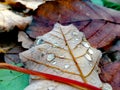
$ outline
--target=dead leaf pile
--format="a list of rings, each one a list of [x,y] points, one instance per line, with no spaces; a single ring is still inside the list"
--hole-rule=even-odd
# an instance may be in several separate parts
[[[0,0],[0,52],[4,57],[4,61],[8,63],[19,63],[23,62],[23,63],[27,69],[33,70],[59,76],[89,84],[102,89],[105,90],[120,90],[120,81],[119,76],[120,68],[119,70],[120,62],[119,64],[120,58],[120,12],[110,9],[92,4],[89,0]],[[45,79],[34,76],[30,76],[32,80],[29,86],[24,89],[27,90],[37,90],[35,89],[44,90],[85,90],[88,88],[78,88],[73,85],[67,85],[67,84]],[[101,51],[97,50],[98,47]],[[27,49],[27,51],[23,51]],[[5,55],[2,54],[5,53]]]

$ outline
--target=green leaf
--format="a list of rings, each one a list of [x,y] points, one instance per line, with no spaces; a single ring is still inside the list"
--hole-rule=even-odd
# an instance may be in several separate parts
[[[8,70],[0,69],[0,90],[24,90],[24,89],[29,83],[29,75],[14,71]]]
[[[116,10],[120,10],[120,4],[119,4],[112,2],[111,2],[107,0],[102,0],[104,4],[105,7],[111,8]]]
[[[103,1],[101,0],[91,0],[92,2],[93,3],[97,5],[104,6],[103,3]]]

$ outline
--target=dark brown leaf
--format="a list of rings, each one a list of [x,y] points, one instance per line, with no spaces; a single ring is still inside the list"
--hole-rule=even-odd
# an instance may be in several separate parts
[[[99,48],[105,46],[109,44],[114,40],[116,36],[120,37],[120,29],[119,31],[120,25],[120,13],[116,11],[102,7],[96,6],[89,2],[88,1],[84,2],[80,0],[57,0],[55,1],[51,1],[47,2],[44,4],[39,6],[37,10],[34,13],[33,17],[33,21],[30,26],[27,30],[26,32],[33,38],[34,38],[37,36],[42,35],[50,31],[55,23],[58,22],[62,24],[69,24],[71,23],[78,27],[79,30],[84,32],[88,40],[91,44],[93,46]]]
[[[118,41],[110,48],[110,51],[120,51],[120,40],[116,40]]]
[[[108,63],[107,64],[103,62],[101,64],[101,72],[100,76],[102,81],[108,83],[110,83],[112,85],[113,89],[114,90],[120,90],[120,62]],[[103,66],[102,67],[102,65],[103,65]]]

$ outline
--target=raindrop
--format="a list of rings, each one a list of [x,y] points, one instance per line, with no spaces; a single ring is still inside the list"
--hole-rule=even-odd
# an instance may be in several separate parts
[[[59,44],[58,43],[54,43],[53,48],[54,46],[54,48],[59,46]]]
[[[76,43],[77,43],[79,39],[78,38],[73,38],[75,39],[71,42]]]
[[[63,67],[66,69],[67,69],[71,66],[67,64]]]
[[[90,46],[87,42],[82,42],[82,45],[87,48],[91,47]]]
[[[58,62],[55,61],[51,63],[53,64],[54,65]]]
[[[39,39],[37,40],[36,41],[36,45],[39,45],[44,43],[44,40],[43,39]]]
[[[92,59],[90,55],[88,54],[86,54],[85,57],[87,59],[90,61],[92,61]]]
[[[80,39],[76,38],[74,39],[77,41]]]
[[[61,59],[62,58],[66,57],[64,55],[60,55]]]
[[[91,54],[93,54],[94,53],[92,49],[90,49],[87,51]]]
[[[72,32],[73,37],[74,36],[77,36],[78,34],[78,33],[74,31],[75,32]]]
[[[91,63],[88,64],[92,67],[94,65]]]
[[[55,59],[55,55],[53,54],[48,54],[47,59],[47,61],[51,61]]]

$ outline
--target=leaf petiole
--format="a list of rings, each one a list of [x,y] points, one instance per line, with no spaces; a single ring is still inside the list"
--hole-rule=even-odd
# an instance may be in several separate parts
[[[45,73],[32,70],[30,70],[23,68],[15,66],[5,63],[0,63],[0,69],[7,69],[16,71],[24,73],[33,75],[44,78],[45,79],[52,80],[63,83],[73,86],[80,89],[81,90],[102,90],[100,88],[90,85],[86,83],[81,82],[74,80],[62,77],[58,76]]]

